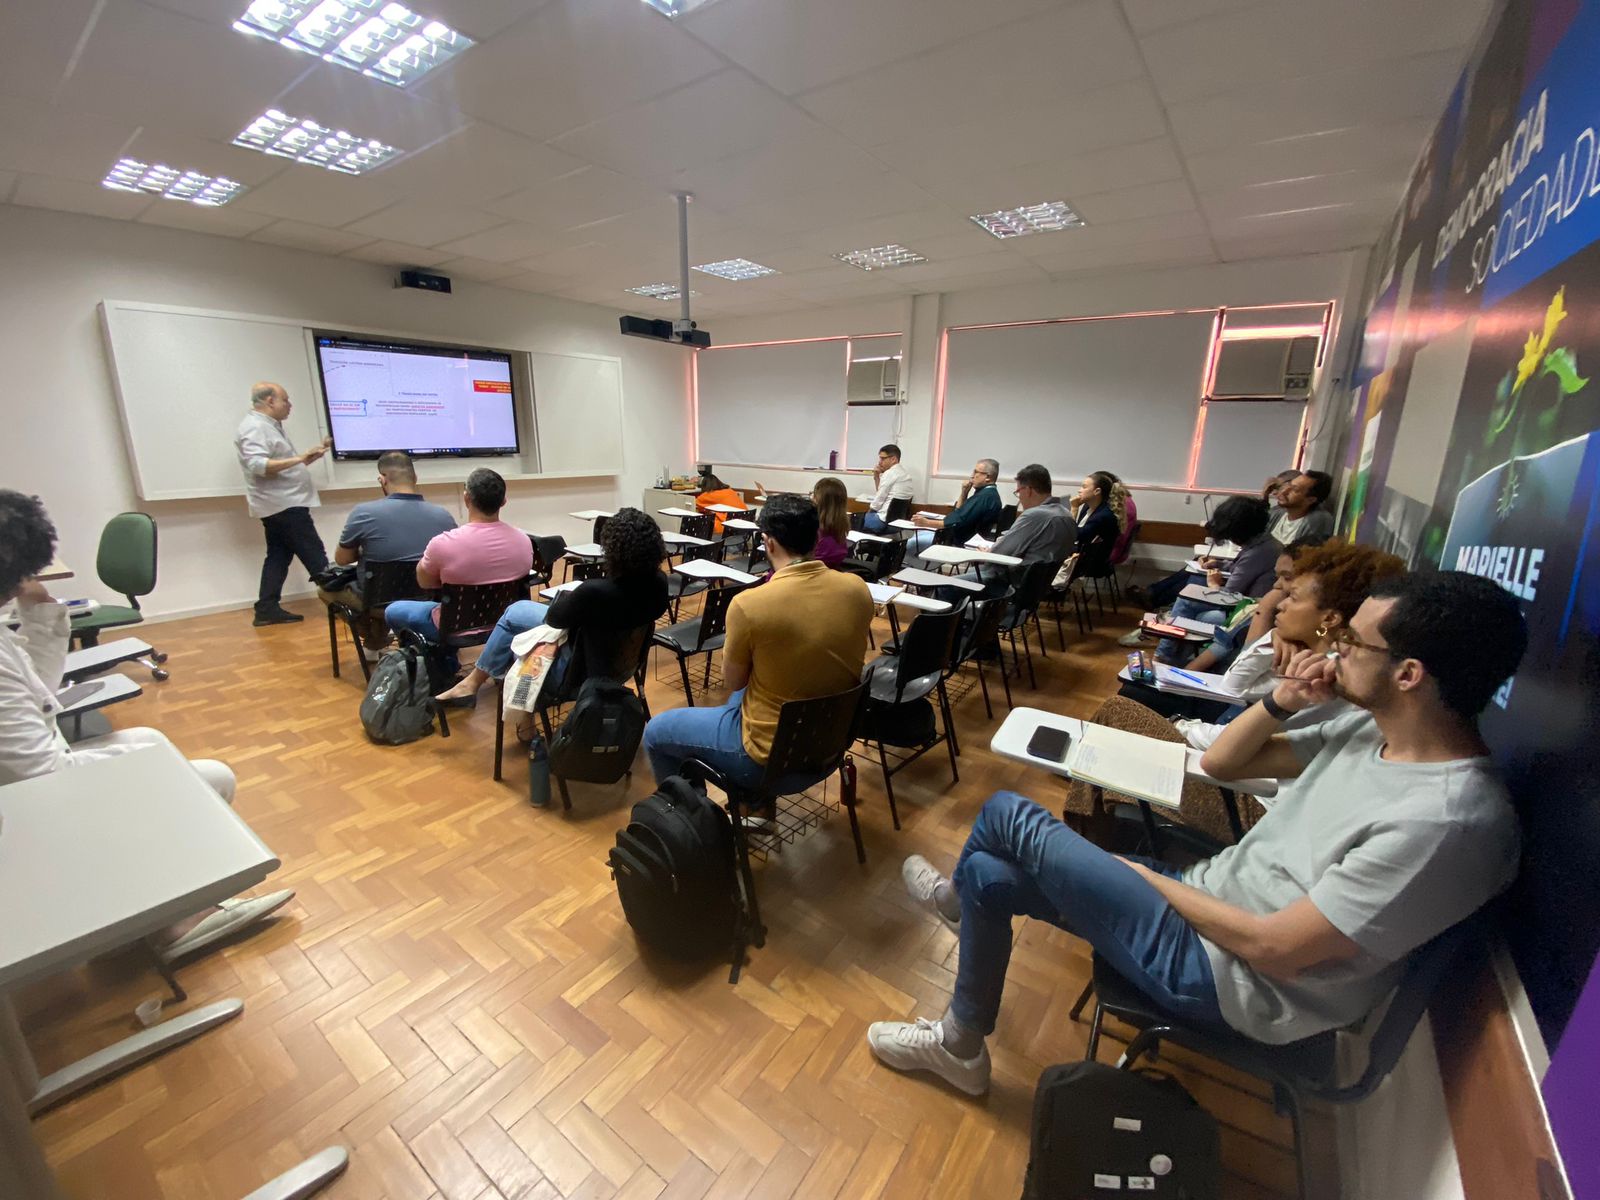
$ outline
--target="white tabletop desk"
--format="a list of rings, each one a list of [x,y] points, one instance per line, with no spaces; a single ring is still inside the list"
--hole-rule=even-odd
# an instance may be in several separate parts
[[[759,531],[760,527],[756,522],[745,518],[730,517],[724,520],[724,529],[732,529],[742,531]]]
[[[1027,747],[1035,731],[1042,726],[1066,731],[1074,738],[1081,737],[1085,723],[1080,719],[1023,706],[1012,710],[992,738],[991,750],[1003,757],[1037,766],[1060,776],[1070,777],[1070,773],[1063,763],[1028,754]],[[1277,794],[1277,781],[1269,779],[1244,779],[1220,782],[1206,774],[1201,768],[1202,751],[1191,747],[1186,750],[1185,777],[1261,797],[1271,798]]]
[[[598,543],[584,543],[567,546],[563,556],[579,559],[599,558],[603,556],[603,549]]]
[[[748,511],[748,506],[737,506],[718,503],[714,503],[706,506],[707,510],[722,514],[736,514]]]
[[[714,544],[713,539],[706,539],[669,531],[662,531],[661,535],[664,542],[670,546],[708,546]]]
[[[615,515],[612,511],[593,509],[573,511],[567,515],[573,518],[584,521],[592,521],[602,517],[609,518]]]
[[[869,542],[889,544],[896,540],[889,537],[857,530],[852,530],[847,533],[847,540],[851,543]]]
[[[702,515],[696,508],[676,507],[672,507],[662,508],[657,510],[660,514],[682,518],[690,518]]]
[[[1019,557],[982,550],[966,546],[957,546],[945,544],[932,544],[920,551],[920,556],[924,561],[956,565],[975,563],[991,564],[1010,567],[1021,565],[1024,560]]]
[[[673,572],[697,579],[709,580],[721,580],[744,584],[754,584],[760,577],[705,559],[691,559],[675,564],[672,568]]]
[[[582,586],[584,580],[573,580],[541,589],[540,596],[547,600],[554,600],[558,595]]]
[[[976,593],[981,593],[984,589],[982,584],[917,568],[905,568],[890,577],[893,581],[914,587],[951,587]]]
[[[903,518],[898,518],[886,523],[889,527],[905,531],[917,531],[926,527],[916,525],[914,521]]]
[[[70,651],[66,658],[63,669],[63,679],[70,682],[100,673],[124,662],[132,661],[150,653],[153,647],[139,638],[122,638],[114,641]]]
[[[68,579],[74,577],[74,571],[58,559],[54,559],[35,577],[41,581],[54,581]]]

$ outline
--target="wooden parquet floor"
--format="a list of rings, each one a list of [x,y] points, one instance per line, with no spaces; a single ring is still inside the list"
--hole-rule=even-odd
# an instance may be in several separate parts
[[[995,1088],[983,1101],[877,1066],[863,1040],[870,1020],[942,1013],[954,979],[955,938],[903,895],[899,862],[915,850],[948,869],[983,798],[1011,787],[1053,806],[1062,784],[988,752],[993,729],[975,689],[958,704],[962,780],[952,787],[946,756],[934,752],[895,779],[904,831],[892,830],[875,765],[861,761],[860,791],[869,865],[857,867],[843,816],[756,868],[769,941],[731,988],[725,966],[694,970],[645,961],[621,915],[603,856],[630,804],[650,790],[644,760],[629,785],[576,788],[572,815],[525,804],[525,765],[512,752],[504,784],[490,781],[493,718],[488,706],[452,721],[453,736],[396,748],[368,744],[358,723],[359,670],[331,678],[321,606],[307,600],[304,625],[254,630],[243,612],[148,626],[146,637],[170,653],[171,679],[109,713],[117,726],[156,725],[191,756],[225,759],[239,775],[237,808],[285,864],[268,886],[297,888],[298,898],[271,927],[182,969],[192,1006],[235,995],[247,1004],[241,1019],[39,1118],[35,1129],[69,1197],[126,1200],[234,1200],[312,1151],[337,1141],[351,1150],[350,1171],[325,1194],[336,1200],[601,1200],[608,1197],[1015,1197],[1021,1193],[1033,1086],[1043,1066],[1082,1057],[1086,1028],[1065,1015],[1087,975],[1087,946],[1038,922],[1022,922],[994,1050]],[[133,1005],[165,990],[131,952],[36,985],[17,998],[25,1029],[45,1071],[129,1033]],[[1223,1123],[1229,1197],[1253,1200],[1294,1195],[1289,1127],[1259,1098],[1263,1089],[1212,1066],[1167,1063]],[[1087,637],[1039,663],[1039,689],[1015,686],[1016,701],[1086,715],[1112,690],[1125,618]],[[676,685],[651,681],[653,708],[683,703]],[[1116,1053],[1126,1033],[1111,1027],[1102,1057]]]

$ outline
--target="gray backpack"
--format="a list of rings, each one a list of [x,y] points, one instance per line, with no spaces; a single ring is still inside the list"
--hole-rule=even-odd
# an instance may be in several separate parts
[[[412,742],[432,732],[432,715],[430,699],[430,677],[423,652],[413,647],[401,647],[384,655],[373,669],[359,712],[365,731],[371,740],[383,744],[398,745]]]

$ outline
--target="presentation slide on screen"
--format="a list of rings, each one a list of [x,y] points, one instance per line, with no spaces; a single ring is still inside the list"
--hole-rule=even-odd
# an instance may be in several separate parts
[[[397,449],[418,453],[462,451],[513,451],[517,449],[510,362],[506,356],[475,352],[428,351],[318,339],[319,359],[336,455],[359,454]]]

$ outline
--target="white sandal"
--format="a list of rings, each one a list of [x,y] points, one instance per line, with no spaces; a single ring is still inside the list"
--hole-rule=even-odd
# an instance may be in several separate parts
[[[283,890],[259,897],[233,898],[222,901],[217,912],[211,913],[190,930],[162,948],[160,952],[163,960],[169,963],[198,953],[272,914],[293,898],[295,893],[291,890]]]

